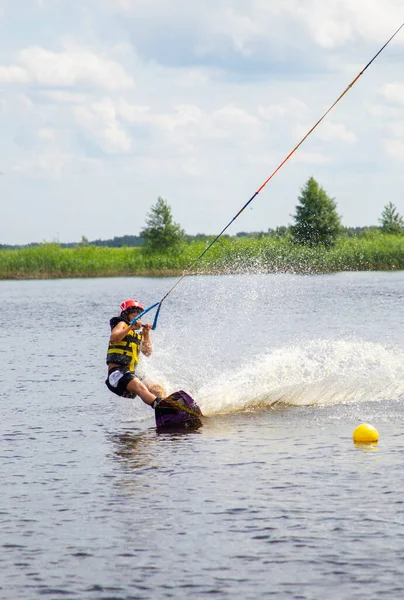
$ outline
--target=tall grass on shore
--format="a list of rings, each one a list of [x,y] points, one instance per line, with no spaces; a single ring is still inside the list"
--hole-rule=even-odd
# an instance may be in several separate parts
[[[34,247],[27,247],[16,250],[0,250],[0,279],[25,279],[91,277],[100,277],[157,274],[158,271],[176,271],[184,268],[185,261],[178,257],[167,255],[163,256],[145,255],[139,247],[124,247],[116,248],[92,246],[86,246],[71,248],[62,248],[56,243],[45,243]]]
[[[377,232],[368,237],[341,237],[333,248],[326,249],[322,246],[312,247],[298,245],[291,243],[287,238],[277,239],[267,237],[260,239],[252,239],[244,238],[219,241],[220,246],[213,247],[209,256],[207,266],[214,270],[244,271],[255,270],[270,272],[316,273],[342,271],[369,270],[383,270],[404,269],[404,236],[387,234]]]
[[[381,270],[404,269],[404,236],[378,232],[366,237],[341,237],[332,249],[312,248],[293,244],[286,238],[264,237],[260,239],[244,238],[221,238],[203,258],[193,266],[193,272],[205,273],[268,272],[318,273],[348,270]],[[182,252],[173,254],[145,254],[141,248],[114,248],[90,246],[71,248],[61,248],[58,244],[48,243],[33,247],[27,247],[16,250],[0,250],[0,279],[22,279],[125,276],[138,275],[175,275],[181,273],[195,262],[206,246],[206,242],[195,242],[184,246]]]

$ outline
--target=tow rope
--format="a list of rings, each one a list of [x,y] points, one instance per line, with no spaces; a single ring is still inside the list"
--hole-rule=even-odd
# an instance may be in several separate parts
[[[155,331],[162,304],[164,301],[193,268],[197,262],[201,259],[248,206],[296,151],[331,111],[374,61],[399,32],[404,26],[403,22],[398,29],[393,34],[359,73],[346,88],[330,107],[304,136],[287,156],[283,160],[271,174],[221,231],[205,249],[189,266],[159,302],[152,305],[139,314],[131,323],[134,323],[147,313],[158,306],[152,327]]]

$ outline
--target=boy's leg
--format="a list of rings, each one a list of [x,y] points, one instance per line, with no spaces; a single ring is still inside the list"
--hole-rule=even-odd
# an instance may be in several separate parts
[[[139,379],[135,377],[129,381],[126,387],[126,391],[134,394],[140,397],[143,402],[151,406],[156,399],[156,395],[151,392]]]
[[[167,391],[163,384],[150,382],[146,380],[146,381],[143,382],[150,392],[158,397],[163,398],[167,396]]]

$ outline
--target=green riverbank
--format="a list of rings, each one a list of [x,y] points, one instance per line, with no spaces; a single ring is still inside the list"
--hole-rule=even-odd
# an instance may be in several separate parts
[[[375,233],[368,237],[350,237],[340,238],[332,249],[305,247],[293,244],[286,238],[264,237],[260,239],[242,238],[221,238],[191,270],[200,273],[274,272],[315,273],[364,270],[404,270],[404,236],[379,233]],[[206,242],[195,242],[184,246],[181,252],[176,254],[145,254],[140,247],[115,248],[92,246],[80,246],[73,248],[62,248],[57,244],[45,244],[12,250],[0,250],[0,279],[24,279],[125,276],[166,276],[177,275],[190,267],[207,246]]]

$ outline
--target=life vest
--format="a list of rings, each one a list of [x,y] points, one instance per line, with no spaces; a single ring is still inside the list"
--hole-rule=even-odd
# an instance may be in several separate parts
[[[131,329],[120,342],[113,343],[109,343],[106,360],[107,364],[114,363],[125,366],[128,366],[131,371],[134,371],[135,367],[139,361],[139,356],[142,340],[142,334]],[[122,321],[129,325],[130,321],[122,317],[115,317],[110,320],[111,332],[117,324]]]

